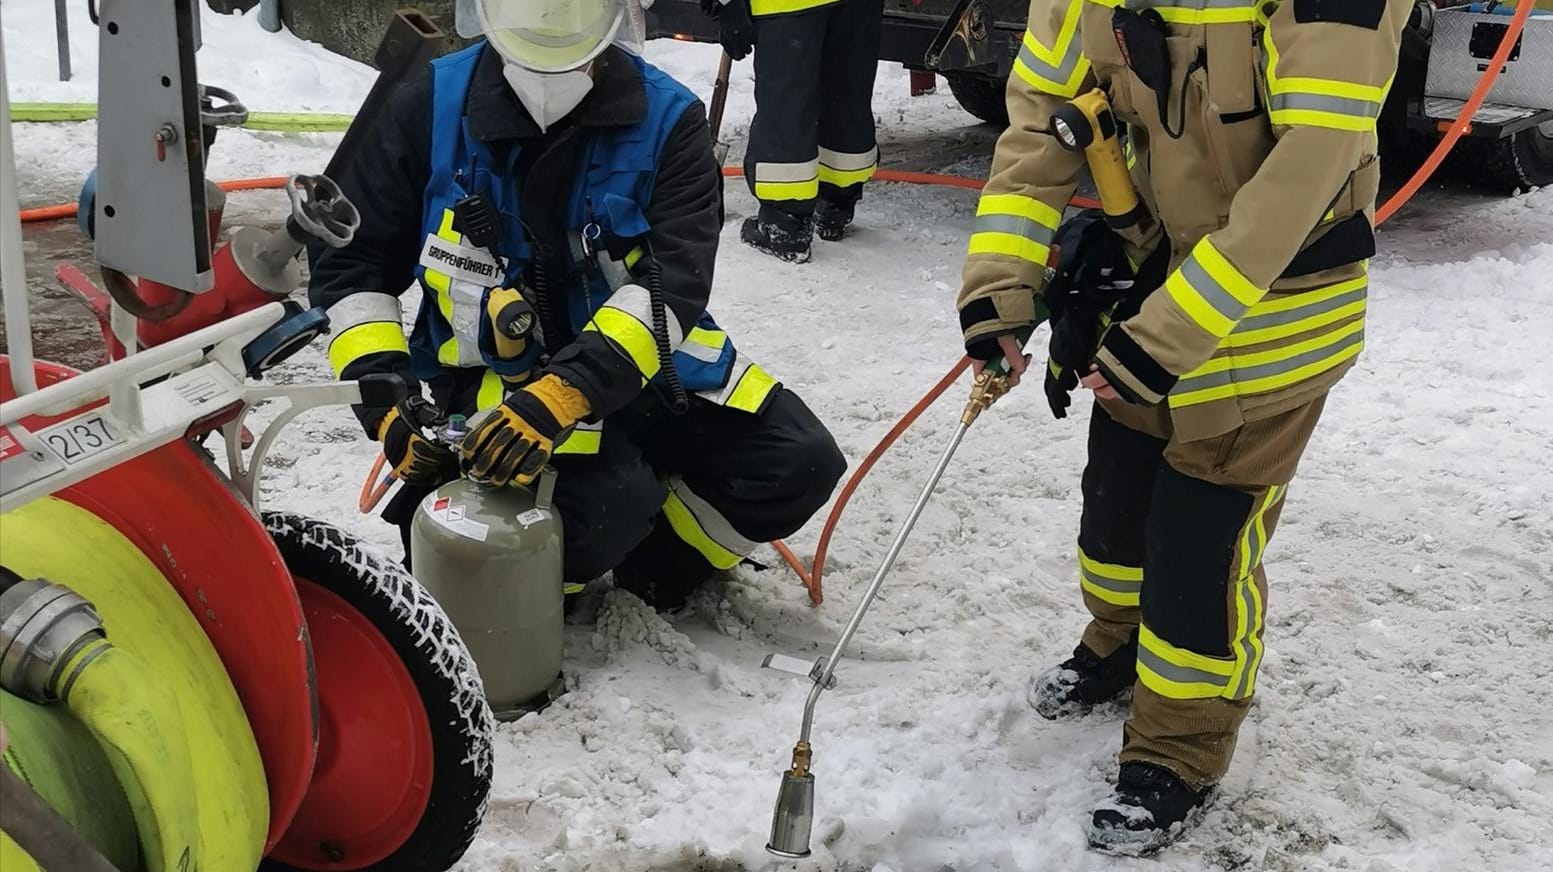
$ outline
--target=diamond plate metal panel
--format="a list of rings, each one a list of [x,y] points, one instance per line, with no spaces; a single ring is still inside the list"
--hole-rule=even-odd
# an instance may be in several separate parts
[[[1466,100],[1484,71],[1510,18],[1506,16],[1483,14],[1446,9],[1437,13],[1425,88],[1426,96]],[[1541,109],[1553,109],[1553,16],[1529,18],[1516,50],[1487,98],[1490,102]],[[1474,30],[1481,25],[1486,28],[1478,33],[1474,52]]]
[[[1471,120],[1483,124],[1504,124],[1537,114],[1543,110],[1485,102]],[[1429,97],[1425,103],[1425,113],[1430,119],[1452,121],[1458,118],[1465,106],[1465,100],[1445,97]]]

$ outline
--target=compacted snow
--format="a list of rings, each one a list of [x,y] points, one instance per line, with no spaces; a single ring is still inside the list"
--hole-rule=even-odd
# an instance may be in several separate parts
[[[1023,701],[1030,674],[1070,651],[1084,619],[1072,558],[1089,402],[1055,422],[1036,387],[1019,388],[974,426],[816,715],[814,857],[781,865],[762,850],[779,778],[796,735],[807,683],[758,668],[767,651],[814,658],[832,646],[952,429],[967,389],[964,379],[905,436],[859,489],[833,541],[824,604],[816,610],[772,549],[696,599],[692,613],[667,619],[600,584],[567,641],[568,693],[545,712],[499,727],[495,787],[485,825],[461,870],[1232,870],[1542,870],[1553,866],[1553,496],[1553,190],[1500,199],[1460,190],[1428,192],[1384,230],[1372,277],[1367,351],[1331,398],[1267,557],[1272,590],[1260,691],[1221,797],[1187,839],[1155,861],[1116,861],[1087,851],[1082,830],[1089,808],[1108,791],[1121,730],[1116,712],[1058,725],[1038,719]],[[818,243],[812,264],[781,265],[738,244],[736,227],[755,202],[732,180],[712,311],[738,342],[817,409],[854,465],[961,353],[952,303],[975,202],[974,191],[876,185],[863,203],[856,233],[842,244]],[[205,16],[202,80],[234,89],[252,109],[349,111],[371,83],[371,71],[243,17]],[[394,528],[356,511],[357,492],[375,451],[346,409],[307,413],[281,439],[263,488],[268,505],[330,519],[397,553]],[[2,15],[13,100],[92,100],[95,34],[81,11],[74,21],[75,83],[55,83],[50,2],[6,0]],[[70,198],[94,160],[94,125],[17,126],[22,195],[29,206]],[[338,137],[231,133],[216,144],[213,178],[318,171]],[[911,99],[901,69],[881,65],[875,107],[887,142],[975,130],[946,94]],[[662,41],[647,56],[709,97],[716,48]],[[736,161],[753,104],[748,63],[736,68],[726,122]],[[287,381],[328,377],[322,351],[309,348],[275,375]],[[275,223],[284,199],[272,192],[233,196],[252,220]],[[989,146],[943,154],[937,166],[983,174]],[[791,541],[801,555],[813,552],[818,519]]]

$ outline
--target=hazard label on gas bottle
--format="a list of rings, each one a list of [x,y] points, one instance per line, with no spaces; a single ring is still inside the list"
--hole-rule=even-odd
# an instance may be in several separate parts
[[[433,495],[427,515],[431,519],[457,535],[477,541],[484,542],[488,538],[489,526],[466,517],[466,507],[461,505],[453,505],[450,498]]]

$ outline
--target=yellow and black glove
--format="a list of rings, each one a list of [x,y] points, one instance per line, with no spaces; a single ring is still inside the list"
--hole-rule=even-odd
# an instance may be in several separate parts
[[[533,481],[552,455],[555,443],[561,440],[573,426],[590,412],[588,400],[578,390],[556,375],[546,374],[527,386],[511,394],[464,439],[460,451],[464,472],[470,479],[499,486],[511,483],[525,485]]]
[[[405,482],[417,484],[437,484],[456,474],[458,458],[452,450],[423,436],[422,429],[439,427],[446,423],[446,418],[436,406],[420,396],[412,396],[400,402],[388,411],[376,428],[375,438],[382,443],[384,456],[392,466],[394,475]]]

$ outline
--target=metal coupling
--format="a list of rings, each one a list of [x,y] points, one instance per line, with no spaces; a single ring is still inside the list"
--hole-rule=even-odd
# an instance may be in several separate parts
[[[965,426],[972,424],[981,413],[991,406],[1011,389],[1006,374],[994,373],[989,367],[975,377],[971,395],[962,413],[961,423]]]
[[[68,693],[67,677],[62,674],[66,666],[83,647],[106,637],[100,617],[91,603],[66,587],[43,579],[32,579],[16,584],[0,595],[0,688],[38,703],[54,703]],[[76,666],[76,675],[90,660],[86,660]]]
[[[792,767],[788,774],[794,777],[803,777],[809,773],[812,762],[812,750],[810,744],[805,741],[799,741],[794,748],[792,758]]]

